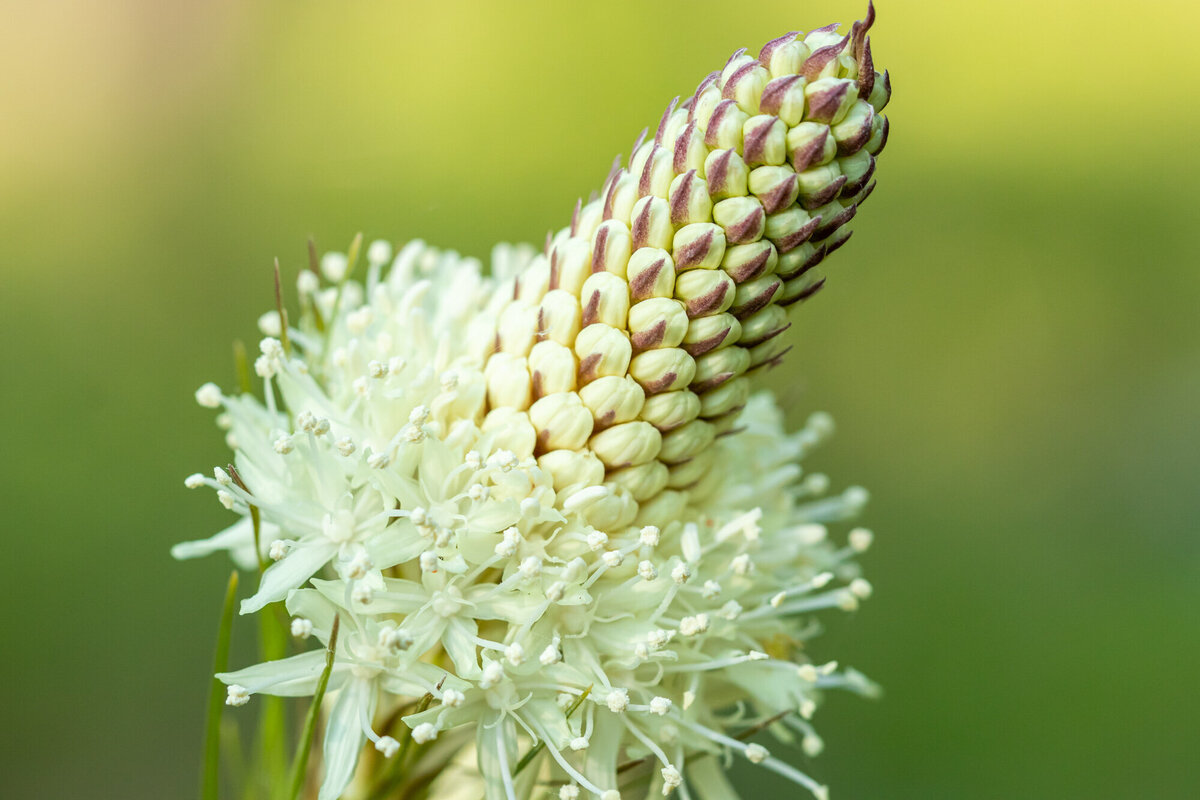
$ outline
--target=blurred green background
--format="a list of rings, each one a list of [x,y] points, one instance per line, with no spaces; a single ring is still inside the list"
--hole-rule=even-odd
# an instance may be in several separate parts
[[[231,339],[257,340],[254,319],[271,305],[271,258],[294,276],[310,233],[322,247],[343,249],[356,231],[397,241],[417,237],[482,256],[495,240],[538,240],[567,221],[575,198],[599,186],[614,155],[735,48],[862,14],[862,2],[355,3],[116,0],[101,2],[4,2],[0,46],[0,420],[4,420],[4,621],[0,663],[0,796],[30,798],[181,798],[194,796],[211,647],[227,565],[218,559],[177,565],[167,555],[172,542],[208,535],[227,519],[214,501],[183,490],[182,477],[225,460],[222,438],[191,393],[205,379],[232,385]],[[835,695],[817,719],[828,750],[804,767],[833,786],[835,798],[1185,798],[1198,792],[1200,501],[1200,290],[1196,132],[1199,9],[1185,2],[881,0],[874,53],[894,74],[893,136],[853,243],[830,262],[830,286],[799,311],[788,365],[771,376],[798,421],[817,408],[834,412],[840,433],[814,462],[840,486],[860,482],[874,492],[866,519],[878,541],[864,561],[877,595],[852,618],[835,618],[819,650],[863,669],[887,687],[881,703]]]

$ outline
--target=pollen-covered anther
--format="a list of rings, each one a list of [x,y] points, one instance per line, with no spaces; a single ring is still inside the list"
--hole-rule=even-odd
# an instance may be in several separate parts
[[[659,716],[664,716],[669,713],[673,705],[672,701],[668,698],[660,696],[655,696],[649,704],[650,712]]]
[[[227,688],[227,695],[225,704],[234,707],[243,706],[249,702],[250,694],[247,688],[238,684],[230,684]]]
[[[857,552],[864,552],[869,549],[873,541],[873,534],[870,530],[863,528],[855,528],[849,534],[849,541],[851,548]]]
[[[756,743],[752,743],[745,748],[745,756],[753,763],[760,763],[769,757],[769,751],[764,747]]]
[[[870,597],[873,592],[873,588],[870,582],[862,578],[854,578],[848,586],[849,590],[857,599],[866,599]]]
[[[218,386],[215,383],[209,382],[202,385],[195,393],[195,398],[198,404],[206,408],[220,408],[222,401],[222,394]]]
[[[386,758],[390,758],[398,752],[400,746],[398,741],[390,736],[381,736],[375,743],[375,749],[381,753]]]
[[[663,785],[662,792],[663,796],[668,796],[672,791],[680,786],[683,781],[681,773],[673,766],[669,765],[661,769],[661,774],[663,781]]]
[[[605,702],[609,710],[615,713],[620,713],[625,711],[629,704],[629,697],[628,690],[624,689],[613,689],[606,695]]]
[[[436,739],[438,735],[438,730],[432,723],[420,723],[412,731],[412,740],[418,744],[424,744],[432,741]]]
[[[695,636],[707,632],[710,620],[708,615],[704,613],[700,613],[692,616],[687,616],[680,620],[679,629],[682,636]]]

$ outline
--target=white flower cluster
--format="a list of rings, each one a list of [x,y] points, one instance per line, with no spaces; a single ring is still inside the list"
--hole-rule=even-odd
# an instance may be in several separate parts
[[[544,250],[498,246],[490,266],[413,242],[394,255],[383,241],[367,248],[365,279],[354,280],[356,255],[329,254],[299,277],[300,319],[266,313],[255,372],[263,381],[264,400],[205,384],[195,395],[201,406],[220,409],[234,467],[188,477],[188,487],[208,486],[241,520],[210,539],[176,546],[180,559],[226,549],[243,568],[269,563],[242,614],[284,601],[295,638],[329,642],[336,618],[340,630],[330,679],[320,800],[362,796],[372,768],[409,746],[436,769],[434,796],[518,800],[549,791],[560,798],[737,797],[718,760],[737,753],[824,798],[825,787],[746,738],[764,729],[814,755],[822,744],[809,722],[823,688],[875,689],[860,673],[811,661],[806,642],[819,630],[814,611],[854,608],[872,592],[852,559],[870,545],[871,533],[854,528],[843,546],[832,541],[825,525],[853,517],[867,500],[860,487],[829,496],[826,476],[803,473],[798,462],[833,429],[827,415],[814,414],[799,433],[787,434],[771,397],[750,394],[746,371],[779,361],[784,304],[812,295],[810,267],[846,240],[843,224],[864,196],[885,134],[886,78],[874,73],[865,36],[870,19],[842,38],[829,29],[770,42],[757,61],[739,53],[686,104],[668,109],[659,131]],[[255,694],[312,696],[326,664],[323,648],[218,676],[229,686],[228,704],[243,705]],[[736,164],[756,169],[737,195]]]
[[[678,519],[664,526],[596,527],[591,517],[611,493],[602,486],[571,485],[557,491],[534,455],[534,442],[504,409],[486,410],[483,373],[470,345],[493,287],[476,262],[410,243],[384,276],[375,261],[364,287],[352,282],[308,294],[327,322],[327,345],[316,330],[292,330],[291,342],[317,356],[287,358],[277,338],[263,339],[257,370],[265,379],[266,404],[249,395],[228,396],[209,383],[196,392],[202,406],[222,407],[239,481],[223,469],[187,478],[187,486],[209,485],[242,519],[210,540],[177,545],[178,558],[227,549],[246,567],[255,563],[250,506],[260,511],[262,555],[274,560],[242,613],[285,599],[295,636],[327,641],[335,614],[343,630],[329,687],[337,692],[325,733],[324,800],[343,795],[367,739],[385,756],[396,752],[398,731],[375,731],[375,719],[428,693],[439,703],[405,720],[418,744],[463,725],[475,728],[478,769],[489,798],[527,797],[533,781],[561,781],[560,796],[619,797],[618,766],[646,757],[659,761],[655,788],[670,792],[689,773],[708,785],[725,785],[705,756],[731,749],[820,793],[822,788],[760,747],[729,736],[778,715],[813,751],[819,742],[808,723],[820,688],[839,685],[866,691],[871,687],[858,673],[809,664],[801,646],[817,630],[808,613],[828,608],[851,610],[871,591],[850,559],[870,544],[870,533],[857,528],[844,548],[828,540],[825,524],[852,516],[867,499],[861,488],[824,498],[828,482],[822,474],[802,475],[797,461],[832,430],[828,416],[816,414],[799,434],[786,435],[770,396],[755,395],[741,414],[741,431],[716,441],[718,464]],[[324,650],[223,674],[235,706],[256,693],[312,695],[324,663]],[[498,247],[492,270],[501,277],[522,266],[529,252]],[[512,777],[521,750],[543,742],[544,763]]]

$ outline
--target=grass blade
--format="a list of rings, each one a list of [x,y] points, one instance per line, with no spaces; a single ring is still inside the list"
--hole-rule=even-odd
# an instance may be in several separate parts
[[[337,641],[340,624],[340,616],[335,616],[328,644],[325,667],[319,680],[313,700],[306,718],[302,735],[293,764],[290,799],[298,800],[304,785],[309,757],[317,720],[335,659]]]
[[[217,800],[219,796],[219,766],[220,724],[224,703],[224,684],[213,676],[210,691],[206,723],[206,735],[201,793],[202,800]],[[230,576],[225,596],[220,620],[213,666],[213,674],[225,672],[228,666],[233,614],[238,584],[238,574],[235,570]]]

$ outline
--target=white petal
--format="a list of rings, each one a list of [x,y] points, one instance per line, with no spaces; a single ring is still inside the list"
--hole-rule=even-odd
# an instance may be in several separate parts
[[[226,684],[240,684],[252,693],[264,693],[278,696],[295,697],[309,696],[314,693],[326,660],[326,650],[320,649],[283,659],[255,665],[231,673],[220,673],[216,677]],[[334,674],[340,673],[339,682],[349,672],[348,665],[335,665]],[[333,676],[330,677],[330,689],[335,685]]]
[[[253,569],[256,565],[253,542],[253,529],[249,517],[244,517],[237,522],[207,539],[179,543],[172,547],[171,552],[172,557],[178,560],[182,560],[206,556],[219,551],[228,551],[233,561],[242,569]],[[264,541],[271,541],[263,536]]]
[[[364,543],[373,562],[380,570],[410,561],[416,558],[429,547],[428,541],[422,537],[408,519],[397,519],[395,523],[367,539]]]
[[[480,673],[476,654],[477,644],[475,640],[478,630],[474,620],[451,618],[443,631],[441,638],[443,646],[455,665],[458,675],[464,678],[472,678]]]
[[[318,592],[312,589],[297,589],[288,593],[286,601],[286,608],[291,616],[304,618],[313,622],[313,632],[323,642],[327,643],[336,612],[335,606]]]
[[[283,559],[270,566],[264,573],[258,590],[255,595],[242,601],[240,609],[240,614],[247,614],[258,610],[270,603],[283,599],[290,590],[298,588],[331,559],[336,551],[336,545],[325,540],[298,543]]]
[[[352,779],[359,754],[367,737],[362,726],[362,719],[371,719],[374,710],[375,688],[372,682],[360,680],[350,680],[343,686],[331,712],[325,735],[324,752],[325,774],[319,794],[319,800],[337,800]]]

